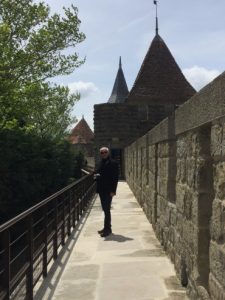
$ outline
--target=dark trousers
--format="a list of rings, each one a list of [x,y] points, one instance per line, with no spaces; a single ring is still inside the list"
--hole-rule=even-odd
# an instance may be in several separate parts
[[[109,193],[99,193],[100,198],[101,202],[102,209],[104,212],[104,230],[107,231],[111,231],[111,211],[110,213],[112,198]]]

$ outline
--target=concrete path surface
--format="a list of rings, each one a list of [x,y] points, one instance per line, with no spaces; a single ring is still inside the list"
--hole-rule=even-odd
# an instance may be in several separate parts
[[[88,216],[83,222],[79,230],[67,243],[62,255],[59,256],[56,266],[51,271],[46,281],[42,285],[34,299],[75,300],[160,300],[183,300],[187,298],[185,289],[180,286],[175,274],[174,268],[170,261],[165,254],[155,236],[151,226],[128,186],[126,182],[120,182],[118,187],[117,196],[113,198],[112,209],[112,224],[113,234],[105,238],[101,238],[96,231],[102,228],[103,220],[103,213],[101,209],[99,198],[96,199]]]

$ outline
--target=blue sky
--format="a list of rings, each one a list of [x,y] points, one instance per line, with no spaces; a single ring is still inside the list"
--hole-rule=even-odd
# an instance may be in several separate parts
[[[106,102],[110,96],[118,68],[119,56],[122,56],[122,68],[130,91],[145,55],[155,34],[155,7],[152,0],[75,0],[45,0],[51,8],[52,12],[61,12],[63,6],[68,7],[73,3],[79,10],[79,17],[82,23],[80,28],[86,35],[86,40],[75,49],[79,54],[81,58],[86,57],[85,64],[68,76],[58,77],[53,80],[58,83],[69,86],[72,91],[77,90],[81,93],[81,99],[74,108],[74,114],[79,120],[83,115],[93,129],[93,105]],[[225,70],[225,0],[159,0],[158,12],[159,20],[159,34],[164,40],[189,82],[198,90]]]

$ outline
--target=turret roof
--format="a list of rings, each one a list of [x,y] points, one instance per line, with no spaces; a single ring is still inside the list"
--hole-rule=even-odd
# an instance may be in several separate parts
[[[129,92],[122,68],[121,60],[121,56],[119,62],[119,67],[115,81],[111,95],[108,101],[108,103],[123,103]]]
[[[136,79],[132,88],[126,100],[126,102],[130,104],[134,103],[138,104],[146,101],[150,104],[173,104],[180,105],[190,98],[195,93],[194,89],[186,79],[167,46],[161,37],[157,34],[156,34],[146,55]]]

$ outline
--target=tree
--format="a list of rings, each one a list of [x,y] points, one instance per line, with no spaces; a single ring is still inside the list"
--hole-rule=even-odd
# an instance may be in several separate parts
[[[47,83],[35,83],[28,86],[28,89],[26,91],[27,102],[26,109],[26,119],[24,116],[24,122],[29,125],[28,130],[33,132],[44,138],[48,137],[51,138],[58,138],[62,137],[65,133],[69,124],[74,123],[76,119],[72,116],[71,112],[75,103],[79,99],[79,95],[75,94],[70,94],[68,87],[54,85],[50,85]]]
[[[79,43],[85,39],[85,35],[79,31],[80,22],[77,8],[73,5],[69,8],[64,8],[64,16],[55,13],[51,16],[49,6],[44,3],[33,3],[33,0],[0,0],[0,108],[0,124],[1,128],[13,126],[27,125],[35,126],[38,124],[37,115],[34,110],[40,102],[40,106],[49,101],[51,104],[47,105],[45,113],[43,114],[44,118],[51,115],[52,120],[58,107],[58,113],[65,111],[65,117],[63,121],[68,120],[68,113],[73,101],[78,99],[77,95],[69,95],[68,89],[62,87],[52,86],[46,80],[58,75],[65,75],[70,73],[84,62],[84,60],[79,60],[78,55],[73,49]],[[33,115],[30,114],[33,102],[30,97],[36,90],[35,97],[36,101],[33,110]],[[58,117],[63,119],[63,113]],[[30,124],[26,123],[30,120]]]
[[[80,169],[83,163],[81,154],[75,154],[68,141],[64,140],[55,140],[39,136],[35,134],[29,133],[19,129],[15,130],[4,129],[0,131],[0,218],[0,222],[5,221],[10,217],[12,217],[54,193],[64,187],[72,181],[79,178]]]

